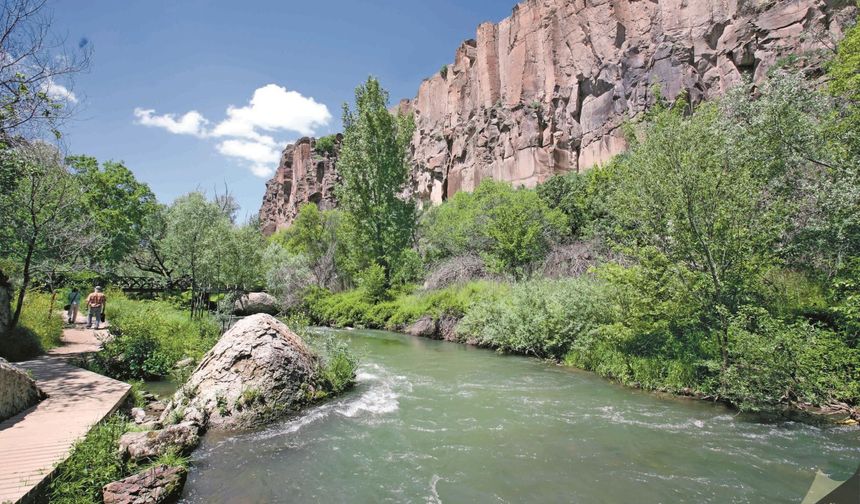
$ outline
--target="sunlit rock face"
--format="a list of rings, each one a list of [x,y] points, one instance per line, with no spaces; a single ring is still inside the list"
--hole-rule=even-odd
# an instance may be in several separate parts
[[[334,190],[339,177],[335,168],[336,153],[321,152],[315,149],[317,139],[303,138],[287,146],[283,152],[279,165],[273,178],[267,183],[267,187],[259,213],[260,224],[265,234],[269,235],[290,225],[297,215],[300,207],[305,203],[312,202],[316,204],[322,209],[330,209],[336,206]],[[340,142],[339,134],[335,144]]]
[[[605,161],[627,148],[621,126],[653,104],[660,95],[672,101],[684,92],[693,103],[719,95],[746,79],[759,83],[779,60],[791,55],[806,55],[800,64],[813,74],[857,13],[852,1],[838,0],[529,0],[516,5],[511,16],[497,24],[485,23],[478,27],[476,38],[465,42],[456,50],[453,64],[422,83],[415,99],[401,101],[397,108],[415,114],[416,129],[411,146],[413,167],[409,192],[422,202],[437,204],[460,191],[472,191],[484,178],[505,181],[532,188],[555,174],[586,170]],[[289,226],[301,205],[312,200],[324,209],[335,207],[336,158],[315,153],[313,139],[303,139],[286,149],[275,178],[268,183],[260,218],[268,233]]]
[[[466,41],[457,49],[453,65],[421,83],[417,97],[399,105],[415,114],[417,128],[412,142],[414,165],[413,190],[420,199],[437,203],[461,190],[470,191],[486,178],[532,187],[555,174],[583,170],[606,161],[627,147],[620,126],[655,102],[657,88],[664,97],[672,100],[685,91],[693,102],[718,95],[747,78],[759,83],[780,57],[825,50],[841,37],[843,27],[856,10],[845,2],[805,0],[770,1],[746,0],[529,0],[516,6],[511,16],[497,24],[485,23],[478,28],[476,39]]]

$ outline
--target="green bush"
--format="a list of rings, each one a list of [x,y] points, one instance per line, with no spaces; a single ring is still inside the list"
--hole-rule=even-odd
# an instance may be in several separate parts
[[[587,239],[600,234],[611,226],[612,217],[609,210],[609,201],[624,165],[614,160],[603,167],[596,167],[583,173],[573,172],[567,174],[554,176],[537,187],[537,195],[552,209],[557,209],[564,213],[568,222],[568,235],[573,238]]]
[[[378,302],[382,300],[386,297],[387,290],[386,285],[386,272],[384,268],[377,264],[373,264],[360,272],[358,276],[357,281],[359,288],[371,302]]]
[[[501,273],[510,274],[518,278],[529,275],[532,266],[543,258],[554,243],[560,239],[568,227],[567,218],[561,210],[550,208],[544,199],[540,198],[536,191],[528,189],[516,189],[508,183],[484,180],[473,193],[460,192],[443,204],[428,211],[422,219],[420,233],[427,260],[432,262],[456,256],[471,255],[480,255],[490,267]]]
[[[453,285],[441,290],[397,294],[387,301],[373,303],[370,297],[361,288],[340,293],[332,294],[322,290],[315,290],[304,299],[311,319],[316,323],[336,327],[344,327],[348,326],[395,330],[400,329],[424,316],[430,316],[437,319],[444,315],[461,318],[475,302],[501,295],[508,289],[507,285],[486,281],[477,281],[464,284]]]
[[[764,276],[763,280],[761,305],[769,307],[771,312],[781,318],[791,318],[807,316],[818,318],[823,317],[828,307],[824,291],[821,285],[800,272],[775,268]]]
[[[335,327],[345,327],[352,326],[361,327],[366,325],[367,314],[372,310],[373,304],[362,289],[358,289],[332,294],[322,289],[314,289],[306,296],[305,300],[311,319],[316,323],[323,325]]]
[[[475,304],[466,314],[457,329],[460,337],[476,341],[480,344],[504,351],[560,360],[567,354],[576,340],[596,330],[607,319],[603,299],[604,295],[602,287],[590,278],[559,280],[534,280],[513,285],[508,295]]]
[[[50,503],[69,504],[80,504],[102,502],[102,486],[126,476],[126,468],[118,453],[117,447],[119,439],[128,429],[126,419],[117,413],[94,427],[84,439],[75,443],[68,458],[58,466],[57,472],[48,489],[48,495]]]
[[[730,324],[730,365],[723,377],[723,396],[741,409],[748,410],[770,409],[775,406],[802,403],[822,405],[835,401],[856,404],[860,394],[860,351],[848,347],[832,332],[820,329],[804,322],[788,324],[772,317],[761,308],[745,308]]]
[[[321,354],[322,364],[318,372],[322,380],[322,386],[327,393],[335,395],[341,393],[354,385],[359,361],[357,357],[351,352],[345,342],[329,337],[325,339]]]
[[[317,152],[329,155],[333,155],[336,150],[336,135],[327,135],[329,136],[324,136],[316,140],[314,148]]]
[[[220,336],[220,327],[213,317],[206,315],[199,319],[192,319],[187,311],[182,311],[163,301],[143,301],[131,300],[118,292],[110,292],[108,296],[107,316],[114,339],[105,344],[103,351],[90,357],[85,365],[94,371],[122,380],[135,379],[143,380],[167,377],[177,361],[187,358],[198,360],[215,344]]]

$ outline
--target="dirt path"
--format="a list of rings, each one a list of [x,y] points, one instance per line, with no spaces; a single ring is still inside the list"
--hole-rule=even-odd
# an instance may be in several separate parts
[[[105,339],[109,337],[108,329],[109,325],[103,324],[100,330],[86,329],[86,315],[79,313],[74,325],[66,327],[63,332],[62,339],[63,344],[48,351],[47,355],[63,358],[70,358],[79,356],[83,354],[92,353],[99,351]],[[66,316],[64,311],[64,321]]]

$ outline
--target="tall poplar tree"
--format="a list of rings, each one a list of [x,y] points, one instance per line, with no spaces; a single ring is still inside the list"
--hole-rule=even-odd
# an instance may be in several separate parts
[[[411,245],[416,222],[416,207],[414,201],[404,195],[409,178],[408,146],[414,130],[414,122],[411,116],[401,113],[394,114],[389,110],[388,95],[375,78],[371,77],[355,90],[355,110],[345,104],[343,109],[344,139],[338,162],[338,170],[342,179],[337,191],[339,203],[347,220],[347,227],[350,231],[350,249],[353,270],[359,271],[374,264],[384,267],[387,282],[402,252]]]

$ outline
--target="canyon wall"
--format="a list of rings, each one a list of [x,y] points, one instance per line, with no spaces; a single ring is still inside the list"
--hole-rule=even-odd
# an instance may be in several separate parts
[[[604,162],[626,148],[620,125],[655,102],[655,85],[666,98],[673,99],[685,91],[694,102],[722,93],[745,78],[759,82],[782,56],[830,50],[855,12],[850,3],[813,0],[528,0],[515,7],[512,16],[496,24],[482,23],[475,39],[464,42],[456,52],[454,62],[444,71],[423,82],[415,99],[400,103],[403,109],[414,111],[417,127],[413,141],[414,175],[413,191],[420,199],[437,203],[459,191],[474,189],[482,179],[491,178],[531,187],[558,173],[581,171]]]
[[[620,126],[655,102],[657,93],[671,100],[685,92],[694,103],[722,93],[746,79],[759,83],[774,64],[787,55],[807,55],[801,63],[813,70],[841,39],[843,28],[857,14],[852,2],[844,0],[526,0],[515,7],[511,16],[497,24],[485,23],[478,27],[476,38],[463,43],[456,51],[454,62],[421,84],[416,98],[400,102],[399,107],[414,114],[417,128],[412,143],[413,172],[410,191],[421,201],[439,203],[459,191],[471,191],[486,178],[532,187],[555,174],[586,170],[611,158],[627,147]],[[287,148],[275,178],[269,184],[260,215],[265,227],[278,228],[288,226],[302,201],[315,201],[325,208],[333,206],[334,160],[312,153],[313,140],[305,139]]]
[[[302,138],[294,144],[288,145],[282,154],[280,163],[273,178],[267,182],[266,189],[259,215],[260,223],[264,234],[269,235],[290,225],[295,218],[301,205],[308,202],[316,203],[323,210],[335,208],[336,202],[334,190],[339,178],[335,167],[336,159],[336,149],[330,152],[324,152],[316,149],[316,140],[312,138]],[[339,145],[342,136],[338,135],[335,140],[335,146]]]

